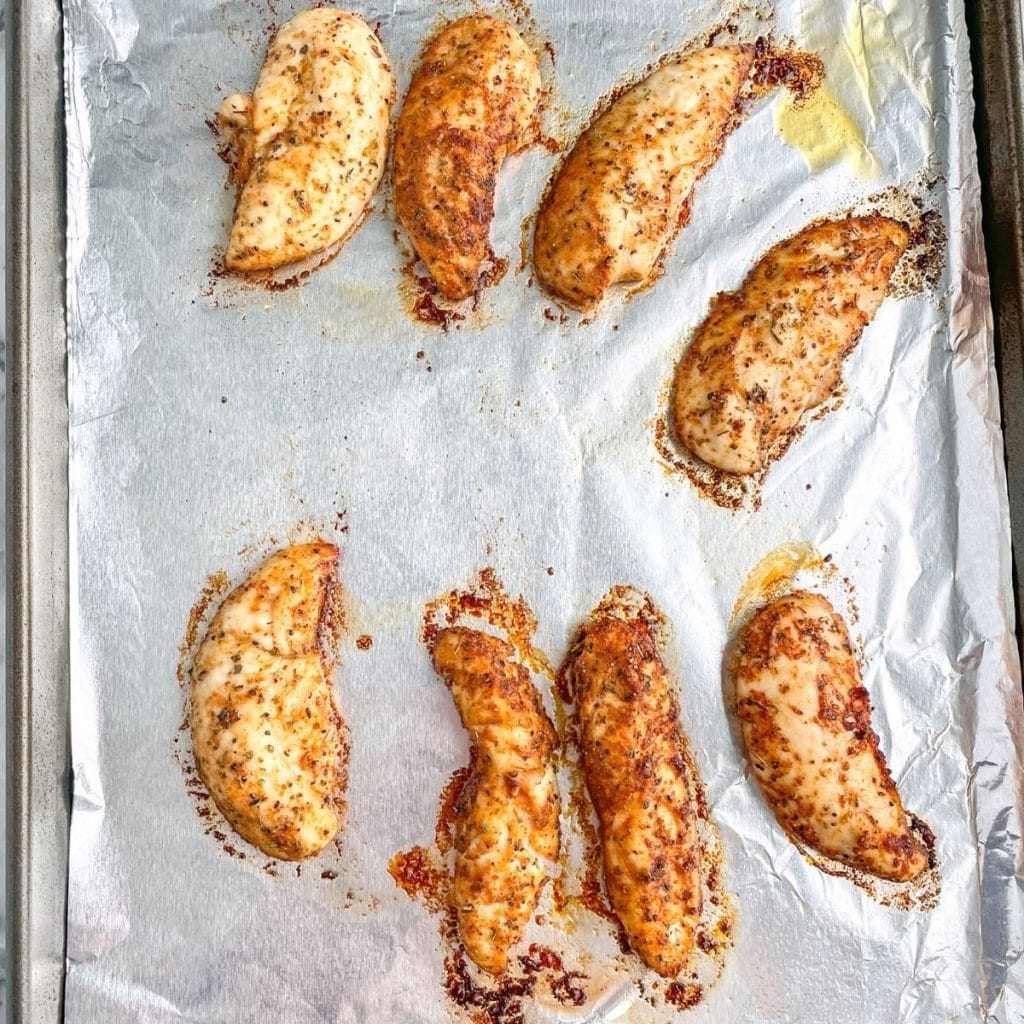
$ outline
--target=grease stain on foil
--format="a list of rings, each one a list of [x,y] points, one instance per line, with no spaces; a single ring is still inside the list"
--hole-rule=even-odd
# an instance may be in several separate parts
[[[843,27],[835,24],[840,7],[828,0],[807,0],[798,8],[797,31],[802,43],[822,54],[827,70],[826,83],[819,91],[805,99],[787,94],[775,108],[775,128],[782,140],[801,153],[810,171],[816,172],[844,160],[861,179],[874,180],[882,175],[882,163],[866,141],[869,133],[879,122],[879,113],[887,98],[904,84],[909,84],[924,110],[928,110],[911,57],[911,49],[897,38],[891,3],[884,8],[868,0],[856,0]]]
[[[835,567],[831,562],[831,555],[824,556],[808,543],[795,542],[782,545],[768,552],[755,566],[742,584],[729,616],[728,626],[730,630],[764,604],[779,597],[793,589],[794,581],[801,572],[818,572],[824,578],[831,578],[835,573]]]
[[[824,85],[804,100],[787,93],[775,108],[775,129],[784,142],[801,153],[810,171],[816,172],[843,160],[847,160],[859,178],[874,179],[880,174],[880,163],[867,146],[862,130],[829,86]]]

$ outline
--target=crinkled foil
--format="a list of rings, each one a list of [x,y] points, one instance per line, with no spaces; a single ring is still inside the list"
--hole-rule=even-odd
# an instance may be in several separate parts
[[[338,257],[295,289],[272,293],[210,278],[215,251],[225,241],[232,200],[206,119],[226,93],[252,88],[270,29],[302,5],[271,0],[66,2],[71,469],[73,802],[66,999],[68,1022],[446,1021],[437,921],[395,887],[386,869],[393,853],[432,840],[440,790],[467,755],[467,740],[419,637],[424,604],[487,566],[537,614],[536,644],[557,665],[577,625],[612,584],[646,590],[673,625],[664,656],[680,685],[682,718],[724,842],[725,883],[737,903],[734,943],[721,977],[687,1019],[743,1022],[1024,1021],[1021,888],[1021,690],[1012,626],[1009,529],[974,147],[968,43],[961,2],[776,4],[775,36],[855,41],[825,57],[832,75],[844,53],[867,55],[831,88],[859,125],[872,158],[841,159],[814,170],[775,130],[781,93],[758,100],[696,192],[691,216],[654,287],[584,323],[564,319],[516,264],[522,229],[559,157],[536,145],[502,169],[492,243],[513,268],[449,334],[411,320],[387,193]],[[935,290],[886,302],[847,364],[843,407],[810,427],[766,477],[760,511],[725,511],[663,468],[651,436],[675,360],[717,291],[737,287],[757,256],[807,223],[893,184],[917,189],[924,174],[940,176],[928,196],[949,229],[944,274]],[[348,823],[339,846],[301,868],[231,855],[204,826],[180,765],[184,693],[175,676],[190,611],[214,571],[237,583],[275,546],[306,532],[340,542],[348,624],[336,686],[352,735]],[[781,833],[748,775],[722,693],[730,613],[748,573],[767,552],[796,541],[828,554],[851,586],[876,729],[906,803],[936,831],[942,898],[930,913],[882,907],[861,890],[810,865]],[[553,133],[570,139],[603,93],[662,54],[705,34],[727,14],[715,3],[534,0],[535,30],[554,47]],[[350,7],[379,28],[403,93],[417,52],[439,17],[466,13],[468,5],[360,0]],[[593,1003],[539,1019],[611,1019]]]

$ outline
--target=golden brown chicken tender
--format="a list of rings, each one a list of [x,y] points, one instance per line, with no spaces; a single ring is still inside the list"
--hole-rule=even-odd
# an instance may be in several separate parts
[[[253,96],[237,95],[224,100],[217,117],[236,157],[235,177],[240,187],[224,264],[228,269],[241,272],[266,271],[312,256],[346,240],[362,221],[383,174],[387,151],[387,136],[395,93],[394,77],[380,41],[362,18],[334,9],[320,6],[300,13],[280,27],[271,42]]]
[[[346,730],[335,701],[330,671],[331,661],[323,647],[322,624],[339,553],[333,545],[321,543],[289,547],[272,555],[254,574],[226,598],[212,621],[194,662],[190,694],[190,722],[197,769],[217,806],[237,833],[269,856],[286,860],[300,860],[314,856],[335,836],[343,824],[347,760]]]
[[[536,135],[542,77],[534,54],[511,25],[488,15],[473,15],[448,24],[429,41],[422,54],[397,123],[393,167],[396,212],[413,245],[443,295],[454,302],[476,293],[485,263],[492,257],[489,238],[498,173],[504,160],[531,143]]]
[[[534,263],[539,282],[556,298],[580,310],[595,306],[616,283],[645,283],[654,275],[660,258],[685,221],[689,201],[696,184],[719,157],[726,139],[739,120],[738,100],[754,59],[753,46],[708,47],[666,63],[621,96],[583,132],[548,190],[538,215],[534,244]]]
[[[738,292],[719,295],[680,363],[675,378],[671,412],[676,435],[683,446],[707,464],[730,473],[749,475],[763,468],[785,444],[805,414],[829,399],[840,383],[843,362],[882,303],[891,276],[911,237],[906,227],[897,221],[876,215],[817,223],[771,249],[755,266]]]
[[[535,907],[548,874],[545,862],[557,858],[559,846],[559,799],[553,761],[557,737],[527,670],[515,660],[515,651],[508,643],[473,629],[454,627],[440,632],[432,655],[435,669],[448,685],[472,745],[471,775],[458,801],[455,836],[454,899],[460,935],[470,958],[481,968],[493,974],[501,974]]]
[[[871,726],[871,708],[845,623],[822,595],[799,591],[771,602],[754,616],[739,638],[732,662],[736,707],[751,765],[766,800],[787,834],[795,841],[849,866],[893,881],[912,881],[929,866],[929,854],[910,823]]]
[[[584,626],[570,651],[567,673],[578,709],[583,774],[598,818],[605,884],[611,904],[633,948],[647,966],[667,978],[678,975],[692,952],[702,911],[703,893],[695,795],[689,787],[685,761],[687,749],[672,681],[660,655],[653,625],[642,614],[628,619],[599,609]]]

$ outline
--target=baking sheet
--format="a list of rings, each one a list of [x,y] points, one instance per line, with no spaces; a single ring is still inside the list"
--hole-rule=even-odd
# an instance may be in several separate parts
[[[394,887],[386,868],[394,852],[431,839],[440,789],[466,757],[466,740],[418,636],[424,603],[488,565],[539,618],[536,643],[557,663],[574,628],[612,583],[644,587],[675,625],[665,656],[680,681],[684,723],[723,835],[727,883],[738,905],[735,942],[721,978],[689,1016],[694,1021],[1014,1021],[1024,1012],[1020,965],[1020,679],[1012,638],[1007,513],[971,123],[970,74],[962,5],[828,5],[816,31],[839,38],[867,7],[885,15],[898,51],[859,112],[881,173],[865,182],[845,160],[815,172],[775,132],[777,96],[758,103],[697,191],[693,215],[655,288],[581,326],[543,316],[551,303],[514,272],[485,294],[480,311],[447,335],[409,321],[400,296],[403,258],[384,199],[340,256],[298,289],[268,295],[210,279],[211,255],[224,238],[232,201],[204,119],[225,94],[252,86],[270,26],[300,8],[286,3],[66,4],[71,452],[73,821],[69,889],[67,1019],[244,1021],[272,1015],[287,1021],[446,1020],[436,921]],[[950,230],[945,274],[936,291],[885,303],[848,365],[844,408],[812,427],[768,475],[760,512],[726,513],[661,469],[650,430],[675,358],[716,291],[738,286],[755,255],[808,223],[893,183],[917,187],[929,165],[945,178],[932,195]],[[337,685],[353,737],[348,822],[340,850],[295,873],[232,857],[204,831],[174,755],[184,696],[174,677],[189,611],[215,569],[237,582],[276,544],[316,531],[340,542],[350,624]],[[881,908],[859,889],[808,866],[775,826],[745,771],[722,701],[721,667],[730,610],[746,575],[768,550],[799,540],[833,556],[855,591],[875,725],[906,803],[937,831],[943,899],[927,916]],[[720,5],[559,4],[533,4],[537,30],[555,44],[555,106],[580,119],[623,76],[723,20]],[[492,238],[498,255],[517,255],[521,228],[557,158],[538,146],[504,168]],[[440,14],[435,4],[354,5],[380,31],[404,93],[414,56]],[[801,36],[800,5],[777,4],[776,33]]]
[[[1003,0],[968,8],[968,25],[972,40],[972,64],[975,69],[975,95],[978,108],[975,119],[982,184],[983,219],[992,290],[997,362],[1007,463],[1011,534],[1018,537],[1024,532],[1024,322],[1024,150],[1019,143],[1024,134],[1024,6],[1020,0]],[[1024,606],[1024,578],[1018,566],[1014,579],[1018,614],[1018,644],[1020,607]]]

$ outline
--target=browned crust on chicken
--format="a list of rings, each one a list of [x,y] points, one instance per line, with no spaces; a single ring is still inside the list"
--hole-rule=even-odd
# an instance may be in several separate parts
[[[471,775],[456,806],[454,897],[460,935],[470,958],[481,968],[496,975],[504,971],[510,954],[534,911],[547,874],[546,862],[557,858],[559,846],[559,800],[553,762],[557,737],[527,670],[515,660],[515,650],[504,641],[472,629],[453,627],[439,633],[433,652],[434,668],[448,685],[471,742]]]
[[[871,707],[845,623],[824,596],[798,591],[770,603],[758,612],[742,632],[732,661],[737,711],[754,774],[781,826],[795,841],[851,867],[894,881],[913,880],[929,866],[929,854],[911,825],[871,725]]]
[[[647,966],[665,977],[677,976],[693,949],[703,900],[696,806],[687,781],[685,760],[686,742],[680,725],[677,699],[650,623],[641,616],[630,621],[598,611],[583,628],[570,653],[569,676],[578,709],[583,773],[598,818],[606,890],[633,948]]]
[[[889,279],[909,242],[910,234],[902,223],[877,215],[816,223],[773,247],[755,266],[737,293],[720,293],[677,369],[672,398],[672,418],[677,439],[693,454],[718,470],[745,475],[758,472],[783,450],[805,414],[832,397],[840,382],[843,363],[885,297]]]
[[[535,56],[512,26],[488,15],[473,15],[445,25],[426,45],[399,116],[395,138],[393,172],[396,213],[421,258],[445,298],[455,301],[471,296],[478,289],[484,265],[492,256],[489,240],[498,172],[505,158],[527,146],[535,138],[542,81]]]

